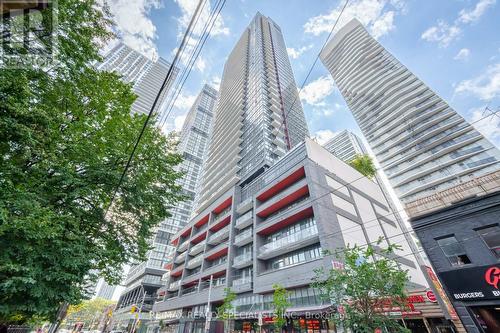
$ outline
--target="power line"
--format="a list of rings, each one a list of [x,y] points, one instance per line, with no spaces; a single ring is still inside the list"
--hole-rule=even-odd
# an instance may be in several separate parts
[[[200,0],[191,19],[180,45],[169,68],[166,76],[156,96],[149,112],[141,130],[137,138],[132,151],[128,159],[125,167],[120,177],[120,179],[114,191],[108,206],[104,215],[105,219],[115,199],[119,189],[121,186],[131,164],[138,146],[139,146],[141,140],[149,123],[149,121],[153,115],[155,109],[161,95],[168,83],[171,79],[173,71],[176,66],[179,59],[180,55],[186,44],[189,35],[195,20],[199,13],[203,0]]]

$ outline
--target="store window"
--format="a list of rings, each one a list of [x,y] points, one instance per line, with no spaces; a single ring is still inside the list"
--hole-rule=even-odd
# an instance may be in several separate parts
[[[437,239],[438,244],[450,262],[452,266],[459,266],[472,263],[471,262],[465,251],[465,250],[461,243],[453,236]]]
[[[495,225],[486,227],[478,229],[476,229],[476,231],[480,236],[485,243],[490,249],[497,258],[500,258],[500,228],[498,224]]]

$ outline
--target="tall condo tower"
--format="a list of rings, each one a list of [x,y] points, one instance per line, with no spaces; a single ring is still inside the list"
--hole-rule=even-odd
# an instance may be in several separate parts
[[[353,19],[335,34],[321,53],[321,60],[330,72],[376,157],[401,201],[407,203],[450,187],[460,182],[497,170],[500,166],[500,152],[442,99],[393,56],[367,32],[358,20]]]
[[[324,148],[337,157],[347,163],[353,160],[357,155],[362,154],[368,154],[367,150],[359,137],[353,133],[347,130],[343,130],[323,145]]]
[[[217,90],[205,84],[187,115],[181,132],[178,150],[182,154],[184,159],[178,168],[185,174],[180,180],[179,184],[187,199],[171,209],[171,217],[162,222],[157,228],[151,241],[153,249],[149,251],[147,261],[132,266],[125,281],[126,288],[120,297],[116,310],[118,327],[127,327],[133,317],[129,311],[131,306],[141,302],[143,289],[147,294],[146,299],[146,307],[142,312],[148,313],[154,300],[153,295],[162,284],[161,278],[168,271],[165,266],[170,263],[175,247],[170,244],[172,236],[189,221],[199,189],[206,155],[211,137],[213,120],[213,111],[217,97]]]
[[[207,206],[210,197],[216,197],[238,182],[249,182],[307,136],[308,131],[282,33],[280,27],[269,18],[257,13],[242,35],[229,56],[224,68],[216,114],[213,138],[208,156],[202,194],[200,201],[200,210]]]
[[[145,56],[122,43],[120,43],[105,55],[104,61],[97,66],[98,70],[113,71],[121,73],[123,81],[133,83],[133,90],[138,96],[132,107],[132,112],[137,113],[148,114],[158,93],[171,65],[169,62],[160,57],[157,61],[153,61]],[[154,112],[162,112],[162,107],[167,95],[168,91],[175,80],[175,78],[178,73],[178,69],[174,68],[173,74],[166,87],[163,91],[155,108]]]

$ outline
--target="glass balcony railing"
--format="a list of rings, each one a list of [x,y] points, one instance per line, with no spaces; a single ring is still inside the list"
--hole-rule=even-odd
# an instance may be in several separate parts
[[[187,255],[186,252],[182,252],[184,253],[179,254],[176,258],[174,262],[176,263],[180,263],[184,262],[186,255]]]
[[[192,254],[196,254],[203,250],[203,249],[205,245],[205,241],[201,241],[201,242],[195,245],[190,249],[189,253]]]
[[[168,289],[171,290],[175,290],[179,288],[180,286],[181,281],[179,280],[177,281],[171,282]]]
[[[240,265],[248,262],[252,260],[253,259],[252,252],[248,252],[244,253],[234,257],[233,261],[233,265]]]
[[[235,236],[234,243],[238,243],[241,241],[253,236],[253,228],[250,228]]]
[[[203,260],[203,253],[202,253],[191,259],[187,262],[187,267],[191,268],[200,265]]]
[[[281,249],[290,245],[294,243],[300,242],[302,241],[318,235],[317,227],[315,225],[299,231],[276,240],[268,243],[260,247],[259,252],[260,255],[263,255],[273,251]]]
[[[254,280],[250,277],[243,277],[241,278],[240,278],[233,280],[232,285],[235,286],[241,286],[247,284],[251,284],[253,281]]]
[[[247,221],[252,219],[253,215],[253,211],[250,211],[241,216],[237,219],[235,224],[238,225],[242,224]]]
[[[178,251],[183,251],[187,249],[189,242],[190,241],[186,240],[185,241],[181,243],[178,247]]]
[[[219,238],[229,233],[229,226],[227,226],[223,228],[210,236],[209,237],[209,242]]]

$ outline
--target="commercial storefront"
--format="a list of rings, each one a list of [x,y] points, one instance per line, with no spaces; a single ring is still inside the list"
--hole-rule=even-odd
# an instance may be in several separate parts
[[[455,302],[465,305],[470,314],[480,328],[486,333],[495,333],[500,332],[500,265],[485,265],[485,266],[466,268],[452,271],[443,272],[439,274],[450,295]]]

